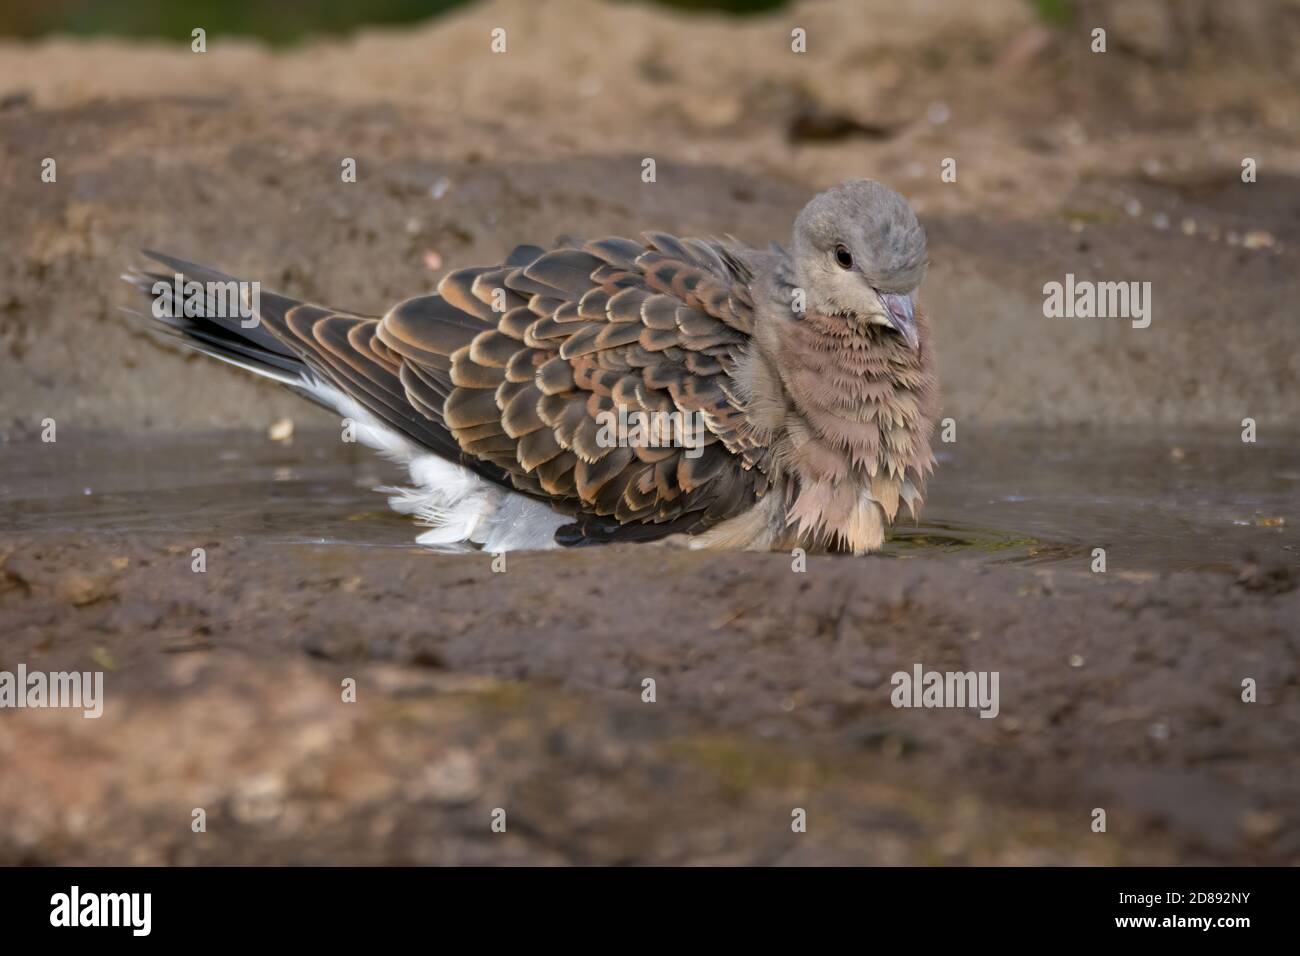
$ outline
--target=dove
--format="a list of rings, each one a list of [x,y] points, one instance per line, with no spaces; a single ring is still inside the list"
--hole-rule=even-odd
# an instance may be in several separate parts
[[[162,253],[143,253],[160,265],[123,275],[154,300],[148,327],[157,334],[281,384],[346,419],[358,439],[407,469],[411,485],[387,489],[390,505],[426,527],[416,540],[434,549],[500,552],[675,538],[696,549],[877,551],[904,503],[915,520],[935,463],[929,443],[938,401],[929,323],[916,298],[928,265],[925,233],[904,197],[874,180],[851,180],[817,194],[797,216],[788,247],[754,248],[732,238],[684,238],[644,231],[639,238],[559,239],[552,249],[520,244],[501,263],[452,270],[432,293],[406,299],[379,318],[302,302]]]

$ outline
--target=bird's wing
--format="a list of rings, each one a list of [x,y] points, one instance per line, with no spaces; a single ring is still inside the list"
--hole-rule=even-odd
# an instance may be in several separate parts
[[[576,519],[562,534],[565,544],[658,537],[677,532],[699,532],[747,509],[767,492],[771,450],[749,427],[731,373],[753,330],[754,311],[744,250],[727,243],[645,232],[641,240],[610,238],[548,250],[520,245],[497,267],[462,269],[443,278],[437,294],[408,299],[379,319],[317,306],[261,290],[259,329],[233,329],[208,321],[175,320],[179,330],[216,354],[280,371],[300,362],[408,440],[491,481],[544,501]],[[231,277],[150,251],[151,257],[198,281],[226,281]],[[622,407],[633,430],[611,444],[602,411],[617,419]],[[650,427],[666,411],[690,430],[669,435]],[[143,272],[140,282],[167,278]]]
[[[752,328],[753,306],[742,268],[720,243],[647,233],[641,241],[609,238],[547,252],[536,246],[520,246],[500,266],[454,271],[439,284],[438,294],[411,299],[395,307],[376,326],[372,337],[348,331],[379,358],[396,365],[407,403],[420,415],[445,427],[465,454],[501,470],[515,489],[548,500],[577,517],[572,535],[603,540],[656,536],[650,530],[697,532],[745,510],[767,491],[768,450],[749,430],[730,374]],[[645,426],[623,444],[609,442],[608,423],[618,420],[621,406],[632,425],[653,423],[655,413],[675,413],[683,423],[704,426],[671,444]]]
[[[436,294],[409,299],[378,320],[260,292],[260,327],[251,331],[224,326],[219,319],[175,320],[167,328],[216,355],[292,383],[295,362],[335,385],[399,435],[498,484],[544,501],[576,520],[559,535],[563,543],[653,538],[676,532],[699,532],[746,510],[768,490],[769,449],[750,429],[730,373],[749,340],[754,315],[743,254],[723,243],[646,232],[640,242],[613,237],[552,250],[520,245],[500,266],[457,270],[443,279]],[[196,265],[152,252],[150,256],[199,281],[231,278]],[[666,411],[699,431],[663,434],[650,427]],[[633,430],[611,442],[604,411],[617,421],[622,407]],[[145,272],[135,280],[146,284],[164,277]]]

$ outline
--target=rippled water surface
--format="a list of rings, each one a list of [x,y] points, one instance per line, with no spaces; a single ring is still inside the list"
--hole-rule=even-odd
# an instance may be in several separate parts
[[[1247,552],[1271,562],[1300,566],[1295,539],[1296,504],[1300,497],[1300,435],[1243,445],[1237,434],[1027,429],[979,431],[967,428],[956,443],[936,446],[940,461],[920,523],[901,520],[885,553],[900,557],[948,557],[1014,563],[1089,565],[1093,547],[1105,547],[1108,570],[1155,571],[1198,569],[1229,571]],[[360,447],[340,442],[336,432],[316,431],[282,444],[251,433],[84,437],[63,435],[53,444],[28,441],[0,445],[0,530],[11,533],[101,533],[234,535],[289,542],[334,542],[381,547],[412,547],[416,531],[410,520],[387,511],[385,498],[371,489],[403,480],[399,471]]]

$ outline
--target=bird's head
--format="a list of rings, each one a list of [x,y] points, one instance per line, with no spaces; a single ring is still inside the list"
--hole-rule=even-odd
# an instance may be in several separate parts
[[[806,311],[825,316],[842,316],[847,320],[880,325],[893,329],[915,350],[919,344],[915,315],[915,295],[927,268],[926,236],[905,198],[877,181],[851,180],[818,194],[807,204],[795,221],[792,248],[792,256],[796,285],[804,290]]]

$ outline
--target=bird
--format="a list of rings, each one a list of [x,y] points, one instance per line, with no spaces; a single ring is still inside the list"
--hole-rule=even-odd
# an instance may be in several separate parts
[[[416,542],[438,550],[503,552],[670,539],[699,549],[868,553],[879,550],[903,503],[916,520],[935,461],[930,444],[939,400],[929,323],[916,298],[929,264],[925,232],[904,196],[877,181],[854,178],[815,195],[795,218],[788,246],[752,247],[734,238],[680,238],[664,232],[517,246],[500,263],[451,270],[432,293],[407,299],[376,317],[299,301],[246,283],[237,285],[251,320],[240,318],[221,294],[239,279],[156,251],[142,253],[157,264],[122,275],[154,300],[146,322],[152,333],[281,384],[343,417],[360,441],[409,470],[410,486],[387,488],[390,506],[424,526]]]

